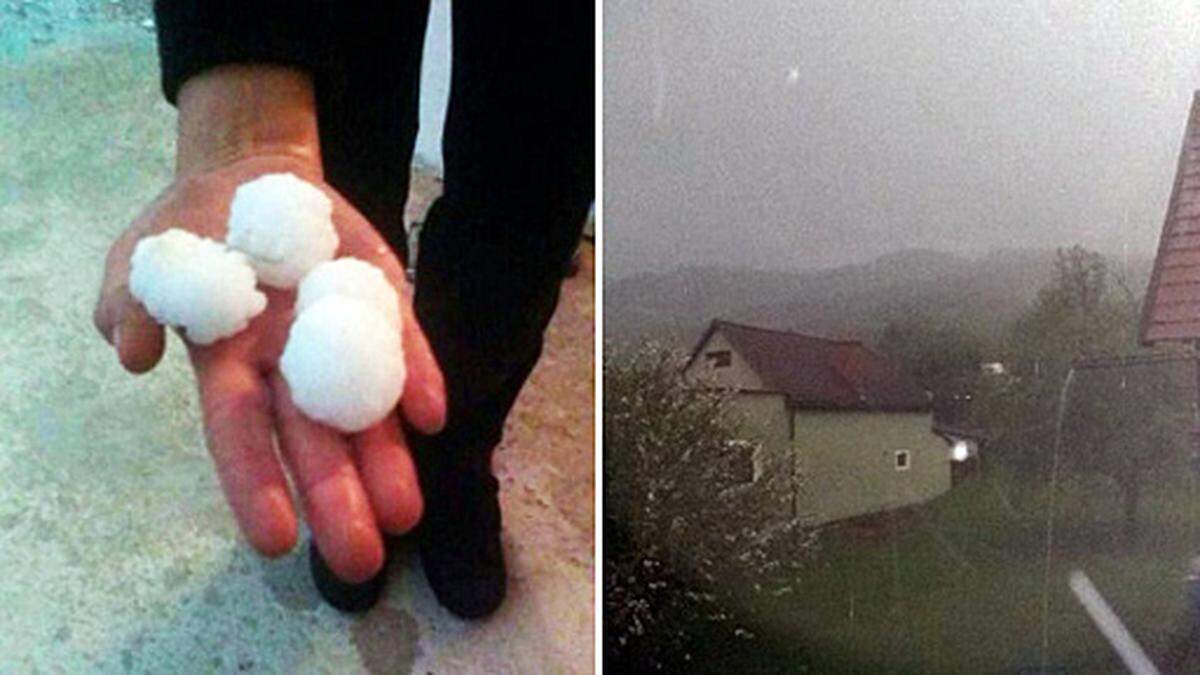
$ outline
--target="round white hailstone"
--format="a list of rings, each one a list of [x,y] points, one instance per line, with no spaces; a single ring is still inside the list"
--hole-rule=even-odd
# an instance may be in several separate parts
[[[370,304],[353,298],[331,295],[317,301],[300,313],[291,326],[287,343],[280,360],[280,369],[290,389],[292,398],[298,408],[309,417],[348,433],[362,431],[383,419],[396,405],[403,390],[406,372],[400,331]]]
[[[155,320],[162,324],[183,327],[190,342],[206,345],[239,332],[267,306],[267,297],[256,289],[256,278],[247,258],[241,253],[229,249],[219,242],[174,227],[158,235],[143,238],[137,243],[131,258],[129,285],[131,294],[140,301]]]
[[[226,241],[228,245],[247,254],[262,283],[279,288],[292,288],[315,266],[332,258],[339,242],[332,220],[332,203],[329,197],[317,187],[289,173],[264,174],[238,187],[231,203]]]
[[[378,310],[398,327],[401,323],[399,295],[380,268],[357,258],[344,257],[322,263],[311,270],[300,283],[294,311],[299,314],[317,301],[330,296],[337,295],[362,300]]]

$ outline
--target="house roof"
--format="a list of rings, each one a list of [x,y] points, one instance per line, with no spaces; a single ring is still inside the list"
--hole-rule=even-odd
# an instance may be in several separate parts
[[[1166,341],[1188,341],[1200,338],[1200,93],[1196,91],[1184,136],[1171,197],[1169,201],[1154,267],[1143,308],[1139,339],[1145,344]]]
[[[694,349],[688,363],[695,361],[700,349],[718,329],[762,380],[768,389],[785,394],[793,406],[805,408],[873,410],[924,410],[929,408],[929,400],[924,390],[903,371],[855,340],[835,340],[735,323],[718,319],[713,321]]]
[[[942,424],[935,422],[932,428],[933,433],[946,438],[973,440],[977,442],[985,442],[991,440],[991,436],[985,430],[973,427],[959,426]]]

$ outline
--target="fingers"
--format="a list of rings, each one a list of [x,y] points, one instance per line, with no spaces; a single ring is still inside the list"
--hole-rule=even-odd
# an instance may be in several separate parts
[[[419,522],[423,511],[423,501],[418,482],[416,469],[396,416],[392,414],[376,425],[354,436],[352,442],[354,457],[378,523],[385,532],[396,535],[407,533]]]
[[[418,430],[426,434],[437,434],[445,425],[447,404],[443,376],[427,340],[417,321],[410,302],[404,300],[402,308],[403,337],[405,353],[406,379],[400,402],[406,419]]]
[[[240,527],[252,546],[262,554],[271,557],[282,555],[294,547],[297,536],[297,519],[283,471],[276,457],[272,439],[270,399],[266,384],[249,364],[228,361],[196,364],[207,441],[223,490]]]
[[[368,580],[382,568],[384,560],[383,543],[370,502],[351,457],[349,442],[335,430],[308,419],[294,406],[285,380],[277,371],[271,375],[275,404],[276,424],[282,452],[303,498],[307,520],[322,556],[337,576],[352,584]]]
[[[446,410],[446,397],[443,377],[428,341],[419,325],[412,307],[411,296],[401,265],[382,236],[355,212],[339,200],[334,219],[339,223],[341,253],[367,261],[383,270],[401,294],[402,327],[407,375],[405,387],[401,398],[401,407],[407,420],[418,430],[427,434],[438,433],[445,424]]]
[[[131,373],[140,374],[151,370],[161,359],[165,349],[165,330],[146,311],[142,305],[130,297],[124,305],[120,318],[113,330],[112,343],[116,349],[119,361]]]
[[[163,328],[150,317],[143,306],[132,297],[125,284],[110,289],[106,288],[102,293],[94,313],[94,324],[101,334],[114,348],[122,366],[132,373],[137,374],[149,371],[161,360],[165,347],[165,333]]]

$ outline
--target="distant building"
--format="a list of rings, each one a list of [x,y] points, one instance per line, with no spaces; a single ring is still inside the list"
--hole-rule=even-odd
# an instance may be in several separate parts
[[[819,524],[927,501],[947,491],[951,486],[950,450],[946,440],[933,433],[930,397],[912,378],[858,341],[828,339],[714,320],[696,345],[684,369],[685,378],[696,385],[734,389],[736,406],[745,418],[743,433],[758,442],[745,476],[759,476],[765,453],[786,453],[801,480],[793,496],[794,509]]]
[[[1008,372],[1005,366],[1002,362],[985,362],[980,364],[980,372],[986,375],[1004,375]]]

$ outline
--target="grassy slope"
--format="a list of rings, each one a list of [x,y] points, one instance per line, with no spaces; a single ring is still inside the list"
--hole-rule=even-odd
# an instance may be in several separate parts
[[[884,519],[875,532],[830,531],[814,566],[793,594],[751,601],[763,640],[758,667],[807,666],[814,672],[1006,673],[1041,664],[1048,490],[995,473],[966,483],[926,507],[892,521]],[[1182,575],[1195,548],[1190,526],[1200,511],[1190,480],[1158,488],[1145,504],[1143,542],[1133,549],[1120,542],[1118,503],[1106,486],[1075,481],[1061,483],[1056,494],[1055,538],[1049,576],[1049,664],[1074,672],[1122,672],[1121,666],[1068,590],[1067,575],[1074,568],[1084,569],[1153,659],[1159,660],[1184,609]]]

